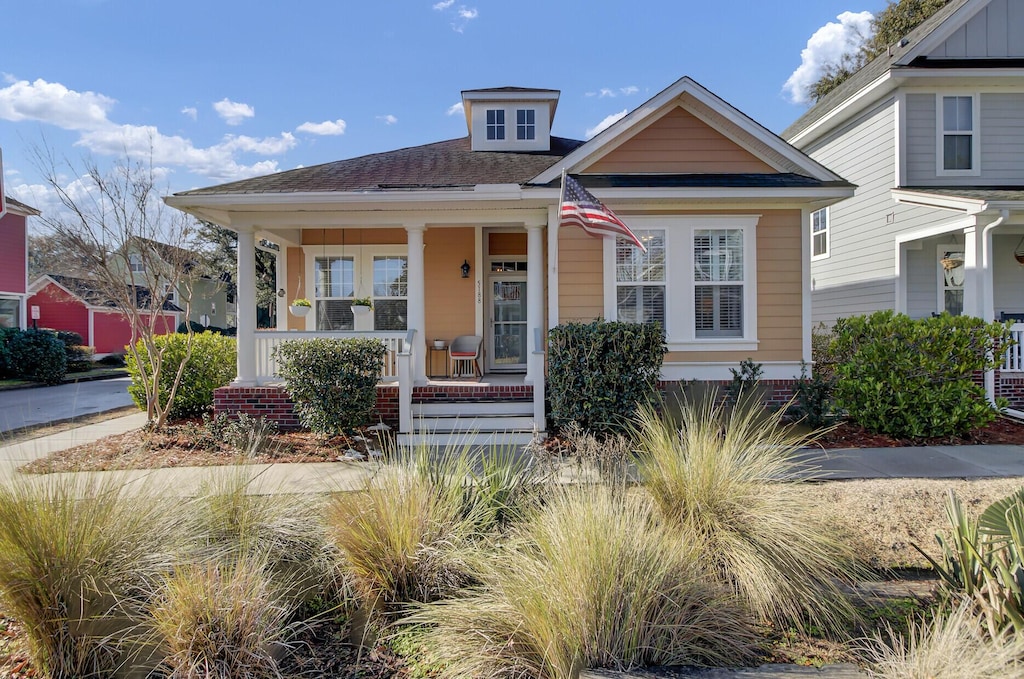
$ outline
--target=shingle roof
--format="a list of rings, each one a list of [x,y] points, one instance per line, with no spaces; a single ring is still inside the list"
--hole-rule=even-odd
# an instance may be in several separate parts
[[[978,187],[923,187],[906,186],[900,187],[901,191],[915,192],[975,200],[980,200],[988,202],[1024,202],[1024,186]]]
[[[703,188],[707,187],[728,188],[807,188],[830,187],[853,187],[851,183],[844,181],[835,181],[827,182],[803,175],[791,173],[755,173],[739,174],[695,173],[693,174],[654,174],[632,175],[613,174],[595,175],[574,175],[582,185],[588,188],[630,188],[634,187],[667,188]],[[550,187],[559,187],[561,182],[559,177],[546,185]]]
[[[558,93],[561,91],[553,89],[531,88],[508,86],[503,87],[487,88],[464,90],[462,94],[473,93],[528,93],[532,92],[537,93],[543,92],[550,93]]]
[[[884,74],[902,57],[950,16],[971,0],[952,0],[908,34],[885,54],[881,54],[865,65],[847,80],[815,104],[781,133],[782,138],[789,140],[837,108],[874,80]],[[914,66],[928,66],[927,60],[919,64],[915,62]]]
[[[472,151],[469,136],[460,138],[322,164],[175,194],[181,196],[220,194],[379,191],[390,189],[460,189],[482,184],[525,183],[585,142],[551,136],[551,151],[507,152]]]
[[[33,215],[37,215],[41,214],[40,211],[17,200],[8,196],[5,196],[5,201],[9,207],[13,207],[23,212]]]
[[[85,303],[90,305],[114,308],[116,305],[102,291],[102,283],[93,280],[73,277],[56,274],[47,274],[51,279],[81,299]],[[151,302],[150,290],[143,286],[134,286],[137,308],[142,309],[149,309]],[[161,310],[168,312],[184,312],[181,308],[171,302],[165,300]]]

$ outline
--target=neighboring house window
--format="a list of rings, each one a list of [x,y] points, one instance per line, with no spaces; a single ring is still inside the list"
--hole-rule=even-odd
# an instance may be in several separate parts
[[[374,329],[378,331],[407,330],[408,283],[407,256],[373,256],[373,297]]]
[[[708,229],[695,231],[693,239],[694,257],[694,275],[695,337],[743,337],[744,261],[743,231],[739,229]]]
[[[616,305],[617,319],[624,322],[647,323],[658,322],[665,327],[666,266],[665,230],[638,230],[634,232],[647,248],[646,254],[623,237],[617,237],[615,245]]]
[[[939,96],[939,174],[953,175],[978,174],[977,118],[975,108],[976,98],[972,96]]]
[[[129,254],[129,264],[131,272],[136,273],[141,273],[145,272],[145,266],[141,256],[138,254]]]
[[[0,298],[0,328],[20,328],[20,299]]]
[[[517,140],[535,140],[535,111],[532,109],[519,109],[517,112]]]
[[[830,235],[829,230],[829,216],[827,207],[812,213],[811,218],[812,259],[828,258],[829,254]]]
[[[316,322],[318,330],[326,331],[333,330],[338,331],[353,330],[354,326],[351,302],[354,296],[354,260],[350,257],[316,257],[315,262],[315,271]]]
[[[938,254],[939,288],[939,299],[938,310],[947,312],[957,317],[963,313],[964,292],[963,288],[965,275],[965,256],[962,245],[947,245],[939,247]]]
[[[505,111],[502,109],[488,109],[486,112],[486,136],[487,140],[505,140]]]

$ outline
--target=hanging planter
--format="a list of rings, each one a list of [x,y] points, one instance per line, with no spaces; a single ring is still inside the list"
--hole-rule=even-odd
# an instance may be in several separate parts
[[[360,316],[368,314],[372,309],[372,302],[370,298],[355,298],[352,303],[352,310],[353,314]]]
[[[308,299],[302,298],[294,299],[289,307],[290,313],[297,317],[304,317],[311,311],[311,303]]]
[[[948,256],[941,259],[940,262],[946,271],[950,271],[964,265],[964,258],[957,256]]]

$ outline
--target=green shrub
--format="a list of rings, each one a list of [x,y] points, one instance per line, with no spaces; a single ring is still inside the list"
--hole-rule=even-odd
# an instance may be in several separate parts
[[[835,416],[834,393],[835,383],[834,376],[825,377],[815,369],[810,377],[807,373],[807,365],[801,361],[801,375],[795,382],[792,390],[793,398],[786,412],[788,417],[801,422],[815,430],[831,424]]]
[[[234,339],[206,333],[192,335],[192,355],[185,368],[169,414],[172,419],[200,416],[213,405],[213,390],[229,383],[236,373],[236,343]],[[159,383],[159,399],[161,406],[166,405],[177,370],[186,358],[189,336],[180,334],[156,335],[153,340],[158,350],[164,352]],[[126,357],[126,363],[132,382],[128,389],[135,403],[142,409],[146,409],[146,398],[143,373],[130,352]],[[144,362],[147,375],[152,371],[149,365],[149,354],[143,341],[139,340],[136,346],[140,360]]]
[[[751,398],[757,398],[756,389],[763,375],[763,364],[754,362],[752,358],[748,357],[740,362],[739,370],[733,368],[729,369],[732,376],[731,382],[727,388],[726,399],[729,404],[737,405]]]
[[[67,361],[64,343],[58,339],[54,331],[38,329],[20,330],[10,335],[7,344],[8,355],[7,359],[9,366],[13,368],[14,376],[51,385],[60,384],[67,371]]]
[[[96,361],[97,364],[108,367],[124,367],[126,364],[125,359],[125,355],[120,353],[112,353],[101,358]]]
[[[329,338],[284,341],[273,351],[278,365],[278,373],[285,381],[285,386],[295,404],[295,410],[302,424],[318,435],[329,436],[344,433],[367,423],[376,404],[376,387],[381,371],[385,349],[381,341],[370,338],[336,339]]]
[[[77,345],[78,346],[66,347],[66,351],[67,371],[70,373],[90,371],[94,366],[93,358],[95,351],[94,347]]]
[[[637,408],[658,398],[657,384],[665,350],[664,338],[660,325],[637,324],[597,320],[588,324],[572,323],[561,325],[550,331],[548,341],[548,391],[551,419],[554,426],[560,428],[575,422],[583,429],[595,434],[608,435],[625,431]]]
[[[10,359],[10,350],[8,346],[10,339],[22,331],[18,328],[12,328],[0,327],[0,379],[10,379],[15,377],[17,373],[17,367]]]
[[[839,406],[847,411],[851,418],[870,431],[901,437],[919,438],[961,435],[994,420],[998,412],[986,399],[983,387],[972,380],[976,372],[994,368],[1001,351],[1009,340],[1008,326],[965,316],[954,317],[946,314],[917,321],[888,310],[869,315],[840,319],[836,322],[832,351],[845,359],[837,368],[836,400]]]

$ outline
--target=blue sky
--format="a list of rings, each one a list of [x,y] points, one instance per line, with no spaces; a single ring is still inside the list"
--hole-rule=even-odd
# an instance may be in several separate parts
[[[583,140],[603,123],[633,108],[686,74],[777,133],[806,110],[783,85],[804,64],[796,79],[808,79],[872,13],[884,8],[885,0],[721,0],[573,1],[421,0],[246,2],[231,0],[34,0],[3,4],[4,35],[0,47],[0,135],[7,193],[46,209],[52,202],[31,159],[31,148],[44,143],[74,161],[87,154],[103,164],[126,150],[137,155],[152,146],[169,192],[466,135],[465,119],[456,108],[462,89],[511,85],[562,90],[553,133]]]

